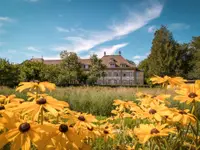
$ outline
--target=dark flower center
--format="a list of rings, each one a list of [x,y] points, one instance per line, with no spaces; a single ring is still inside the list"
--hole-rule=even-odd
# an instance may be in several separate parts
[[[41,99],[37,100],[37,104],[42,105],[40,104],[45,104],[46,103],[46,99],[44,98],[39,98]]]
[[[19,131],[23,133],[28,131],[30,128],[30,124],[28,123],[22,123],[21,125],[20,123],[19,130]]]
[[[167,119],[169,116],[165,115],[164,117]]]
[[[149,112],[151,114],[155,114],[157,111],[154,109],[150,109]]]
[[[150,133],[153,134],[158,134],[160,132],[155,128],[153,128]]]
[[[178,112],[183,115],[184,114],[188,114],[184,111],[182,110]]]
[[[63,133],[67,132],[68,130],[68,126],[64,124],[61,124],[59,127],[59,131]]]
[[[4,106],[0,106],[0,110],[4,110],[6,108]]]
[[[77,118],[81,121],[85,121],[85,117],[81,115],[82,116],[80,116]]]
[[[106,130],[104,130],[104,134],[108,134],[110,133]]]
[[[89,131],[93,131],[94,128],[92,126],[91,128],[87,127],[87,128]]]
[[[188,97],[193,98],[197,97],[197,94],[193,92],[191,92],[188,96]]]
[[[157,95],[153,95],[152,97],[151,95],[151,98],[155,98],[156,96]]]

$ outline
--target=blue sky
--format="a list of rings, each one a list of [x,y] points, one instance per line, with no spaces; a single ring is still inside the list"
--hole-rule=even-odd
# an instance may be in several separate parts
[[[12,62],[19,63],[27,59],[34,57],[42,57],[46,59],[55,59],[59,58],[59,54],[62,50],[66,50],[76,52],[81,58],[87,58],[94,53],[101,57],[103,56],[103,52],[105,51],[109,54],[116,54],[120,50],[123,56],[137,63],[146,57],[150,51],[154,31],[162,25],[166,25],[173,33],[175,39],[180,43],[189,42],[192,38],[192,36],[200,36],[200,10],[199,8],[200,4],[199,0],[141,0],[0,0],[0,57],[9,59]]]

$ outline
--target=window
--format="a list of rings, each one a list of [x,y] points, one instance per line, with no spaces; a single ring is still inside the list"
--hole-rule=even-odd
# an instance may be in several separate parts
[[[114,72],[114,76],[118,77],[120,75],[116,72]]]
[[[85,64],[84,67],[86,69],[90,68],[89,67],[88,64]]]
[[[120,64],[121,67],[126,67],[126,64]]]
[[[111,68],[115,68],[115,64],[113,63],[111,63],[110,66]]]
[[[126,77],[126,74],[124,72],[123,76]]]
[[[108,76],[111,77],[112,76],[112,72],[108,72]]]

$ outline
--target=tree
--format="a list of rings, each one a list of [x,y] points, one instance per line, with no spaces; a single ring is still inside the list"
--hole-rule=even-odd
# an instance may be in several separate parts
[[[61,64],[60,65],[61,68],[60,73],[58,77],[58,81],[60,85],[61,85],[78,84],[79,82],[80,76],[81,78],[82,70],[81,65],[79,61],[79,59],[76,53],[72,52],[62,51],[60,55],[60,56],[62,60]]]
[[[106,66],[102,64],[102,60],[100,59],[98,59],[97,55],[93,54],[95,55],[93,55],[90,57],[91,63],[89,71],[88,76],[87,82],[90,84],[95,84],[100,77],[103,76],[104,71],[105,67]]]
[[[43,74],[42,76],[42,71],[45,67],[45,64],[42,62],[35,62],[27,60],[23,62],[20,66],[20,81],[30,81],[34,80],[43,81],[45,80]]]
[[[135,66],[137,65],[131,60],[126,59],[129,63]]]
[[[19,82],[19,65],[15,64],[11,64],[8,60],[0,58],[0,85],[12,87],[16,86]]]
[[[47,81],[54,83],[57,85],[59,85],[58,80],[58,79],[60,72],[61,68],[60,70],[60,65],[44,65],[44,67],[41,71],[41,74],[44,80]]]
[[[170,75],[171,76],[175,74],[175,70],[174,70],[176,66],[177,56],[179,55],[177,49],[178,45],[173,38],[173,36],[171,32],[164,26],[161,26],[161,28],[155,32],[153,41],[152,43],[151,52],[148,58],[148,62],[149,66],[148,74],[149,76],[156,75],[162,76],[166,75]]]
[[[196,37],[193,37],[193,38],[190,44],[190,50],[192,54],[192,60],[190,64],[191,65],[190,68],[191,69],[188,75],[189,79],[200,79],[200,36]]]

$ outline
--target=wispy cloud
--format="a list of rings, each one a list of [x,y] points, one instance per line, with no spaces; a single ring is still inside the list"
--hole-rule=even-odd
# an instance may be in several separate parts
[[[147,53],[143,55],[137,55],[133,56],[133,61],[136,62],[134,63],[138,65],[141,61],[148,57],[149,53]]]
[[[190,27],[190,25],[183,23],[173,23],[171,24],[167,27],[171,30],[180,30],[189,29]]]
[[[152,33],[156,31],[156,27],[157,26],[153,25],[149,27],[148,28],[148,33]]]
[[[8,17],[1,17],[0,15],[0,22],[9,22],[13,20],[14,19],[12,19]]]
[[[27,51],[28,50],[36,52],[41,52],[39,49],[32,46],[28,46],[30,47],[27,47]]]
[[[147,24],[152,20],[160,16],[161,13],[163,8],[163,5],[157,1],[154,1],[154,3],[151,3],[143,8],[140,9],[143,10],[139,12],[134,11],[134,10],[129,13],[127,18],[111,25],[106,29],[108,30],[100,31],[88,31],[84,30],[79,32],[80,36],[79,35],[75,36],[65,37],[65,41],[66,40],[68,44],[57,46],[53,48],[58,51],[66,50],[66,49],[71,51],[78,52],[76,53],[83,51],[88,51],[96,46],[109,41],[121,38],[121,37],[129,34],[139,29]]]
[[[56,30],[59,32],[69,32],[69,30],[62,27],[56,27]]]
[[[118,44],[108,47],[104,47],[99,49],[99,50],[93,53],[97,54],[97,56],[101,58],[104,54],[105,51],[107,55],[112,55],[113,54],[118,50],[122,48],[127,46],[129,44],[127,43],[120,43],[122,44]]]

